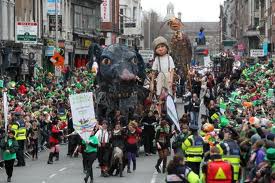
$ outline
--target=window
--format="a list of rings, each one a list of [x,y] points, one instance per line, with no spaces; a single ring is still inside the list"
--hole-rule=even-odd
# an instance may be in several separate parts
[[[136,21],[137,16],[136,18],[137,12],[137,7],[133,7],[133,21]]]
[[[74,27],[77,28],[81,28],[81,14],[77,13],[75,13],[74,18]]]
[[[75,6],[74,9],[74,28],[79,30],[90,30],[95,29],[95,28],[100,26],[101,25],[96,22],[96,16],[98,12],[93,8],[88,8],[79,6]]]
[[[96,25],[95,16],[89,16],[88,23],[88,29],[95,29],[96,27]]]
[[[254,3],[255,1],[255,9],[258,10],[259,10],[259,0],[255,0]]]
[[[259,26],[259,18],[254,18],[254,23],[255,27]]]

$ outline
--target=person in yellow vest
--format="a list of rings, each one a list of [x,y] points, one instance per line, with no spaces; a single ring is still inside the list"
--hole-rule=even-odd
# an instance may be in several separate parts
[[[166,182],[169,183],[199,183],[199,176],[192,171],[188,166],[186,166],[183,160],[183,157],[178,155],[175,155],[168,165],[167,170]]]
[[[210,150],[210,160],[202,166],[202,171],[201,182],[204,183],[232,183],[234,174],[233,170],[233,166],[227,161],[223,161],[220,153],[220,149],[217,147],[213,146]]]
[[[233,167],[234,173],[234,180],[236,183],[239,179],[240,160],[240,150],[239,146],[236,141],[235,142],[232,138],[234,133],[235,136],[235,134],[234,130],[228,127],[222,130],[223,134],[223,141],[219,144],[217,146],[220,150],[221,151],[222,159],[231,163]]]
[[[16,153],[16,157],[18,161],[18,163],[14,166],[18,167],[25,166],[24,151],[26,137],[27,133],[24,120],[20,118],[20,114],[18,114],[16,113],[13,121],[14,121],[11,125],[11,130],[15,131],[15,139],[17,140],[19,147],[17,152]]]
[[[204,152],[203,146],[204,144],[203,138],[198,134],[198,127],[194,125],[189,126],[191,133],[187,138],[182,144],[182,149],[185,153],[186,157],[186,165],[192,169],[192,171],[199,175],[200,171],[200,165],[203,158]]]

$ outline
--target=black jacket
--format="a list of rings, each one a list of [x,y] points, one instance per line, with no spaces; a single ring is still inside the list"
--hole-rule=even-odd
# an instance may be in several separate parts
[[[200,100],[193,101],[193,99],[192,99],[189,105],[189,111],[192,112],[199,112],[200,108]]]

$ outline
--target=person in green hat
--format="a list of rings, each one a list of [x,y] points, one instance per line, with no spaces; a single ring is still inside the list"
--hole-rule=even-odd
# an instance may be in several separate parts
[[[269,182],[271,183],[275,181],[275,148],[268,148],[266,151],[265,162],[262,163],[258,168],[256,172],[256,176],[253,181],[262,182]]]
[[[11,178],[13,173],[13,170],[14,162],[16,158],[16,151],[17,151],[19,147],[17,142],[14,136],[15,136],[15,131],[11,130],[10,130],[5,138],[3,138],[0,144],[0,148],[1,148],[3,152],[3,156],[5,167],[6,173],[8,177],[7,180],[7,182],[11,182]]]

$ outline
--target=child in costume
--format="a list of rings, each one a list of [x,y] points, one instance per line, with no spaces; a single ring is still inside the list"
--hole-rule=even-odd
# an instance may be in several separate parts
[[[153,82],[155,78],[157,72],[157,77],[156,92],[157,96],[159,96],[163,87],[167,88],[169,93],[172,94],[172,91],[174,71],[175,66],[172,58],[168,53],[169,49],[167,40],[163,37],[160,37],[162,36],[156,38],[153,42],[154,47],[155,57],[153,64],[152,69],[154,72],[152,80]],[[154,90],[153,83],[151,83],[151,91],[153,91]]]

